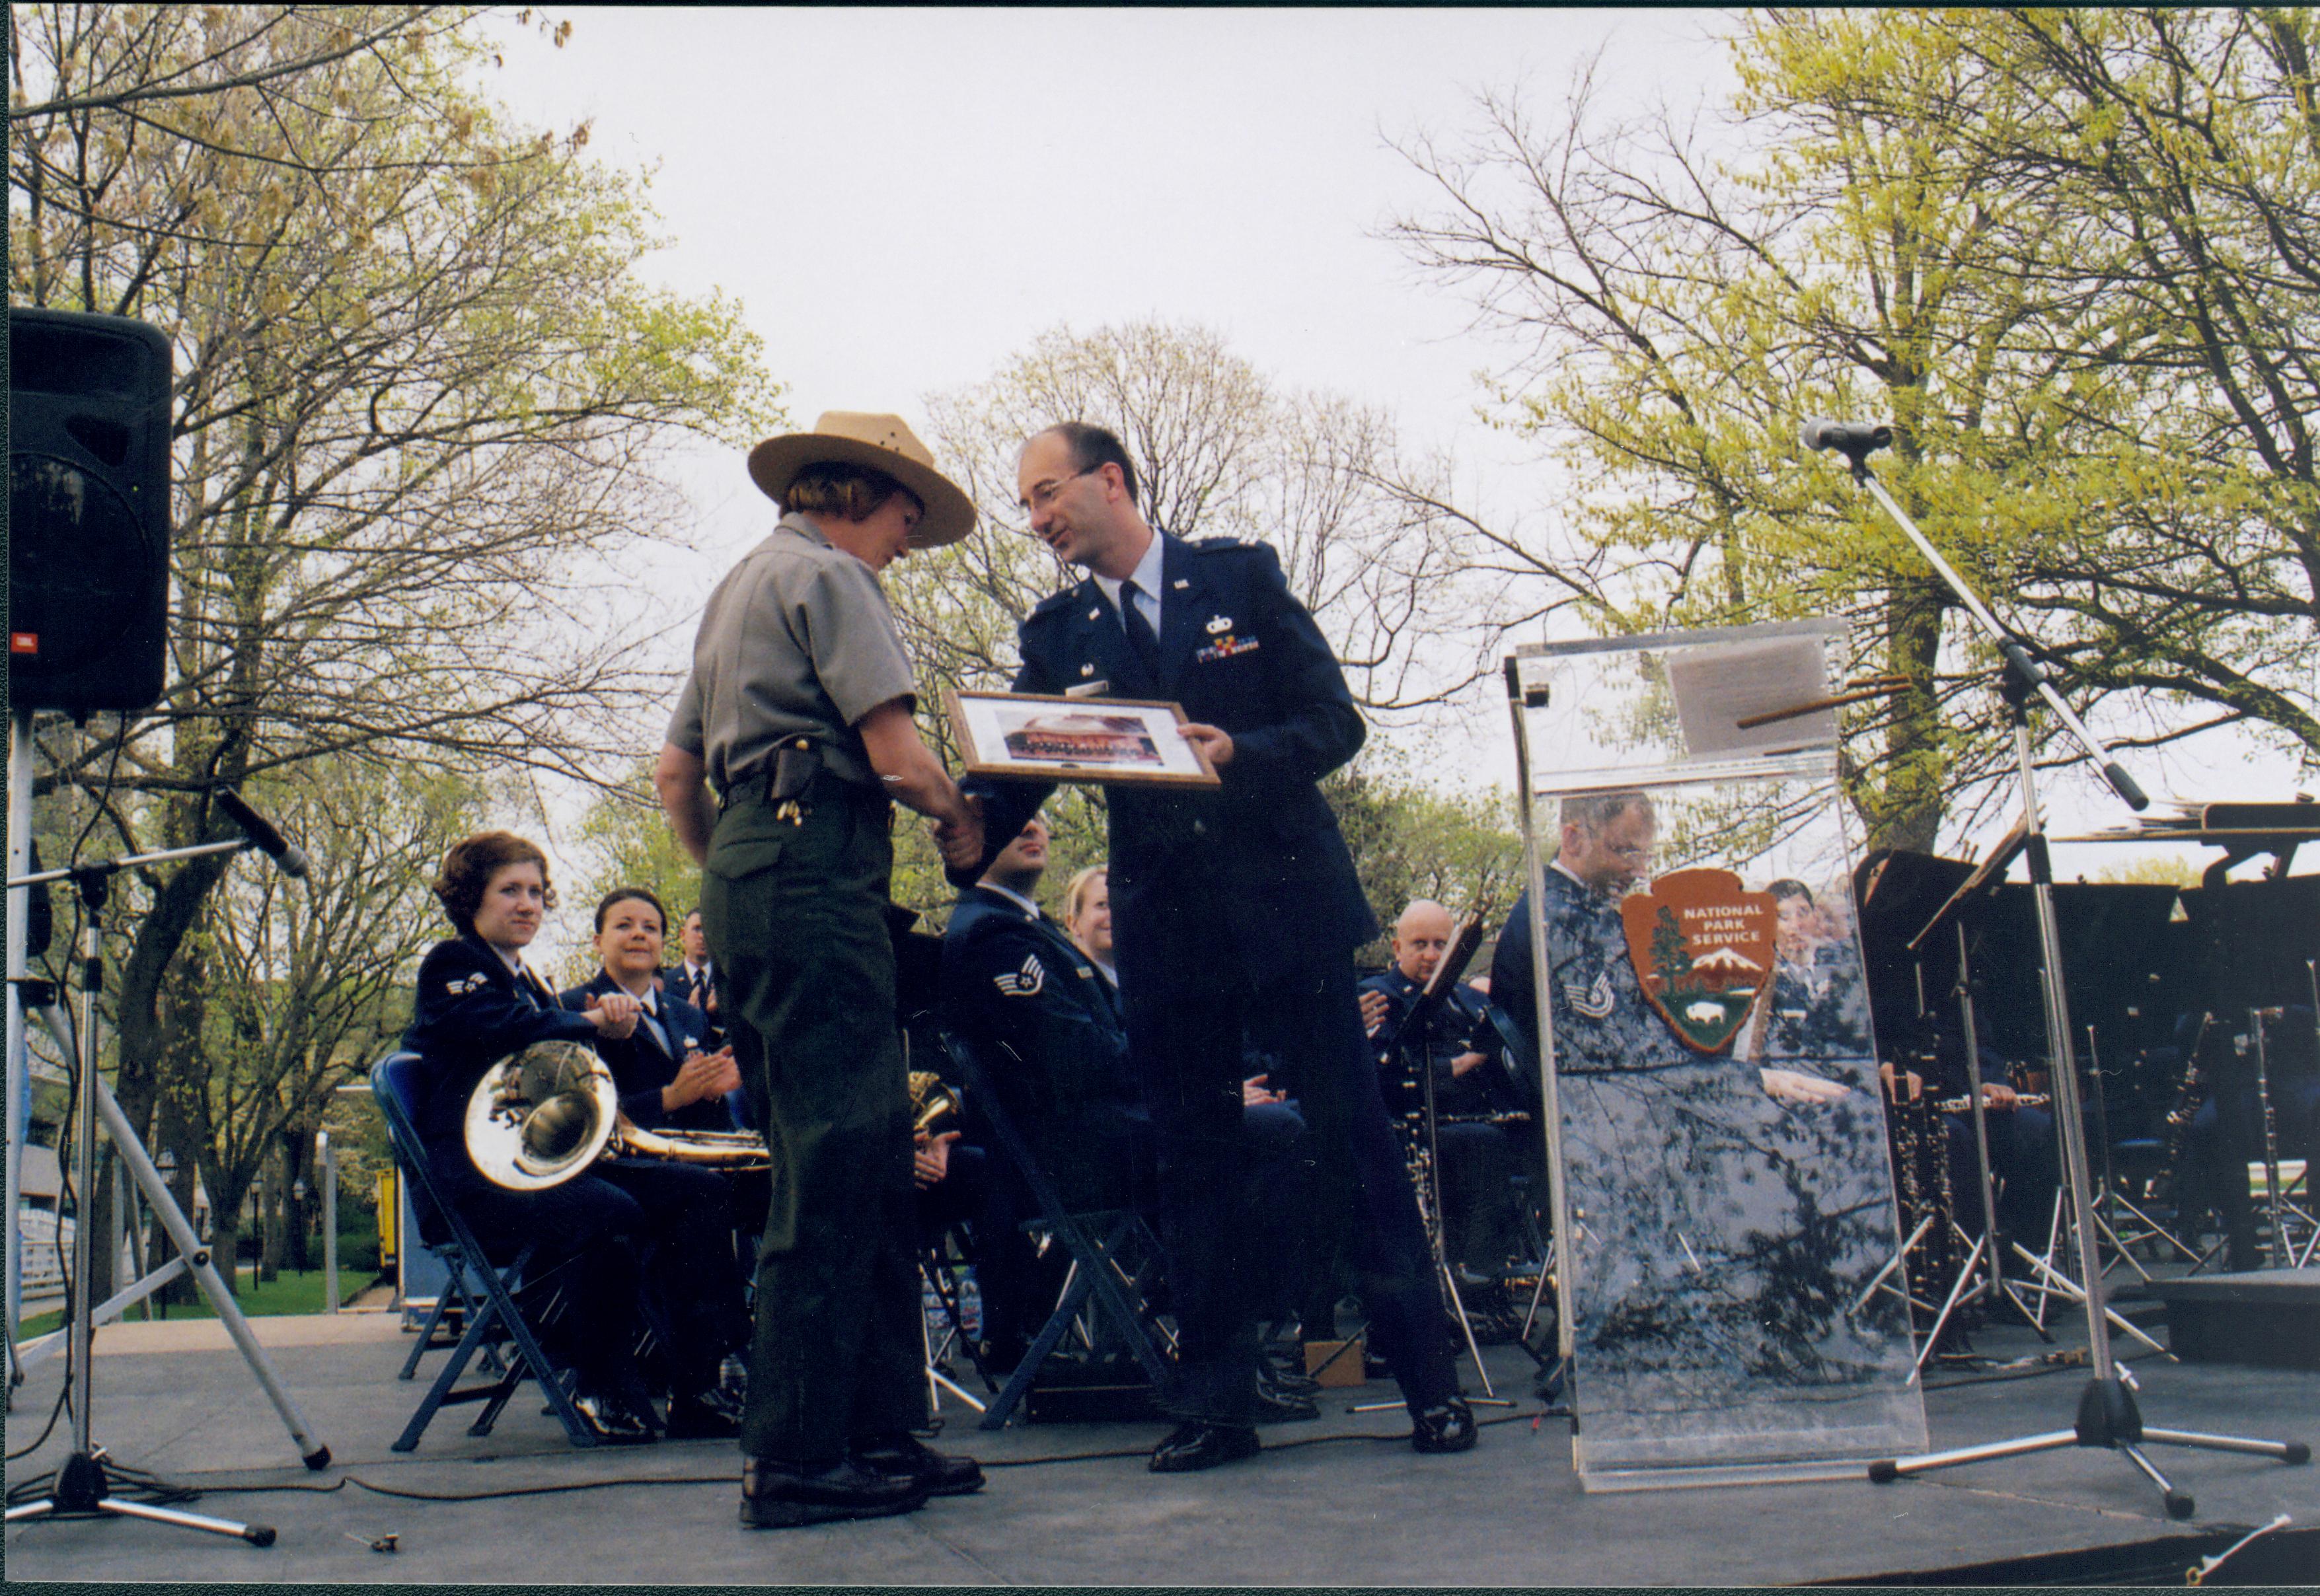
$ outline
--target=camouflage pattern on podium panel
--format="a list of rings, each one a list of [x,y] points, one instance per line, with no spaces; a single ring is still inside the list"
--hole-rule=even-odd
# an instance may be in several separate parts
[[[1646,1000],[1616,901],[1549,869],[1544,899],[1575,1281],[1573,1320],[1583,1453],[1592,1468],[1782,1463],[1870,1448],[1923,1433],[1922,1408],[1907,1384],[1914,1353],[1901,1306],[1881,1293],[1856,1313],[1853,1303],[1898,1242],[1858,947],[1848,934],[1822,947],[1811,966],[1793,969],[1726,1052],[1707,1054],[1688,1046]],[[1832,1102],[1790,1105],[1770,1095],[1764,1069],[1791,1069],[1847,1088]]]

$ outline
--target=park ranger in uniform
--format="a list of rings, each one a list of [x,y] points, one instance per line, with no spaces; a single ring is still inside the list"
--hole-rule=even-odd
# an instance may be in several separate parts
[[[914,683],[877,572],[909,550],[954,543],[973,529],[974,508],[898,416],[826,412],[811,432],[769,438],[749,455],[752,479],[785,510],[775,530],[737,564],[710,598],[654,780],[678,839],[704,869],[702,904],[720,1004],[753,1109],[771,1144],[774,1188],[759,1257],[749,1385],[742,1428],[745,1525],[779,1527],[900,1512],[983,1483],[974,1461],[931,1453],[909,1434],[925,1417],[918,1297],[911,1258],[911,1151],[905,1068],[897,1034],[894,958],[887,927],[893,800],[932,816],[947,862],[975,861],[982,849],[981,824],[913,724]]]

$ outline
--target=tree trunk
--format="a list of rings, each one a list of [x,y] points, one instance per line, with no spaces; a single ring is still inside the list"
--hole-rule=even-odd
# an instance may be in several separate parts
[[[285,1231],[287,1195],[285,1170],[287,1162],[286,1149],[277,1143],[268,1147],[263,1158],[259,1193],[260,1248],[255,1279],[261,1284],[277,1279],[285,1249]]]
[[[290,1215],[286,1237],[288,1267],[302,1274],[310,1268],[308,1234],[320,1197],[320,1182],[314,1167],[313,1127],[303,1123],[285,1133],[291,1189]],[[304,1179],[308,1195],[303,1203],[296,1198],[296,1184]]]

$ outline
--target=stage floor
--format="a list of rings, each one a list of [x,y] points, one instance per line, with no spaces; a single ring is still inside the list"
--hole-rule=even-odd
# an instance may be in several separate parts
[[[1678,1586],[1792,1583],[1906,1574],[2181,1537],[2152,1555],[2189,1566],[2224,1525],[2256,1527],[2286,1511],[2302,1530],[2320,1521],[2320,1468],[2160,1447],[2153,1456],[2198,1503],[2193,1520],[2170,1523],[2153,1489],[2120,1456],[2075,1449],[1975,1465],[1881,1487],[1858,1482],[1587,1495],[1572,1474],[1568,1420],[1541,1417],[1519,1349],[1490,1349],[1494,1379],[1520,1406],[1491,1411],[1477,1450],[1445,1459],[1412,1454],[1402,1414],[1347,1415],[1347,1402],[1390,1395],[1390,1386],[1330,1392],[1320,1420],[1267,1429],[1259,1458],[1199,1475],[1152,1475],[1144,1462],[1159,1426],[1050,1424],[983,1435],[955,1403],[938,1447],[975,1452],[991,1475],[986,1491],[885,1520],[751,1534],[737,1527],[738,1463],[730,1442],[575,1451],[533,1401],[516,1401],[487,1439],[465,1435],[472,1409],[442,1413],[413,1456],[388,1449],[422,1390],[394,1377],[410,1343],[392,1313],[255,1321],[283,1378],[334,1461],[310,1474],[248,1369],[213,1321],[107,1327],[97,1335],[94,1438],[117,1462],[204,1492],[187,1510],[276,1526],[280,1539],[267,1549],[160,1524],[115,1519],[20,1524],[6,1531],[8,1581],[608,1583],[1527,1585]],[[2320,1375],[2168,1361],[2128,1355],[2149,1425],[2309,1442],[2320,1435]],[[2071,1426],[2083,1367],[1993,1375],[1936,1375],[1926,1394],[1933,1444],[1941,1449]],[[11,1450],[29,1445],[57,1399],[60,1360],[48,1361],[16,1393],[6,1420]],[[45,1473],[66,1453],[68,1424],[7,1471],[10,1483]],[[2003,1359],[2043,1351],[2026,1330],[1982,1331],[1978,1349]],[[2060,1325],[2060,1347],[2084,1347],[2082,1324]]]

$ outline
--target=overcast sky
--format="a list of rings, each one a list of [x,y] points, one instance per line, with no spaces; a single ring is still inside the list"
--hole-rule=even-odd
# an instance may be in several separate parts
[[[1142,317],[1206,324],[1276,382],[1337,392],[1391,411],[1408,442],[1456,450],[1464,497],[1496,515],[1536,514],[1551,497],[1552,475],[1515,439],[1482,424],[1477,373],[1507,358],[1506,347],[1468,329],[1469,309],[1453,292],[1419,281],[1378,230],[1396,211],[1426,204],[1427,186],[1391,142],[1466,132],[1478,91],[1518,88],[1545,109],[1597,52],[1603,104],[1717,101],[1731,85],[1717,13],[1665,10],[939,10],[575,9],[564,48],[507,19],[495,25],[503,59],[480,84],[522,121],[559,131],[591,121],[591,156],[623,168],[654,170],[651,196],[674,242],[640,268],[670,287],[737,296],[801,427],[826,409],[897,410],[923,428],[926,395],[983,380],[1056,324],[1084,330]],[[719,573],[768,527],[773,512],[729,452],[689,461],[682,477],[696,505],[694,554],[651,572],[674,619],[692,617]],[[1511,784],[1510,739],[1495,700],[1480,709],[1458,760],[1474,783]],[[2049,796],[2069,819],[2108,819],[2097,789],[2072,775]],[[678,627],[666,663],[679,665],[691,627]]]

